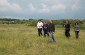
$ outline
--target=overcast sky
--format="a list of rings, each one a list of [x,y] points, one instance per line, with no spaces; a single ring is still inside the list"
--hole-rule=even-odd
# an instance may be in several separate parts
[[[71,19],[69,18],[75,19],[73,18],[78,19],[85,19],[85,0],[0,0],[0,17],[5,17],[10,18],[8,17],[15,18],[20,18],[20,19],[24,18],[28,18],[43,19]]]

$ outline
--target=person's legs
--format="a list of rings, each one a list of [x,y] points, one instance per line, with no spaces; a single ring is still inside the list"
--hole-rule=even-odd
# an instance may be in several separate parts
[[[55,39],[53,33],[52,34],[52,38],[55,43]]]
[[[50,41],[54,41],[55,43],[54,35],[53,37],[53,32],[50,32]]]
[[[70,30],[68,30],[68,37],[70,37]]]
[[[40,34],[42,37],[42,28],[40,28]]]
[[[40,36],[40,29],[38,27],[38,36]]]
[[[65,35],[67,39],[68,37],[68,30],[65,30]]]
[[[49,36],[49,34],[46,28],[45,33],[45,35]]]
[[[46,30],[44,28],[44,37],[46,37]]]
[[[79,30],[78,32],[78,39],[79,37]]]
[[[78,39],[79,35],[79,31],[76,31],[76,39]]]
[[[53,41],[52,35],[53,36],[52,32],[50,32],[50,41]]]
[[[70,35],[69,30],[67,30],[66,33],[67,38],[69,39]]]

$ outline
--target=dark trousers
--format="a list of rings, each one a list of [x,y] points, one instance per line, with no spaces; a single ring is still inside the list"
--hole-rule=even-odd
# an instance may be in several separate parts
[[[38,28],[38,35],[41,36],[42,36],[42,28]]]
[[[77,40],[79,36],[79,31],[75,31],[75,34]]]
[[[65,35],[68,39],[70,36],[70,32],[69,34],[70,30],[65,30]]]
[[[44,30],[44,37],[46,37],[46,33],[49,37],[48,30],[44,28],[43,32]]]

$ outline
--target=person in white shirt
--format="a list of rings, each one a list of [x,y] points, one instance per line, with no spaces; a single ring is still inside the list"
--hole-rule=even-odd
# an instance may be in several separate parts
[[[40,20],[37,24],[38,32],[38,36],[42,36],[42,30],[43,24]]]

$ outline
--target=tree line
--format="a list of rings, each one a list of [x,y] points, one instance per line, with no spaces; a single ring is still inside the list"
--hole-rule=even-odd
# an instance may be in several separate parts
[[[48,22],[48,20],[43,19],[31,19],[33,18],[27,19],[21,19],[23,20],[19,19],[7,18],[0,18],[0,24],[26,24],[28,26],[36,26],[37,22],[40,20],[43,22]],[[62,19],[60,20],[52,20],[55,25],[59,26],[59,25],[63,27],[64,24],[66,20],[67,20],[71,23],[71,27],[72,25],[73,27],[75,22],[79,22],[83,30],[84,29],[85,29],[84,25],[85,27],[85,19],[82,20],[78,19]]]

